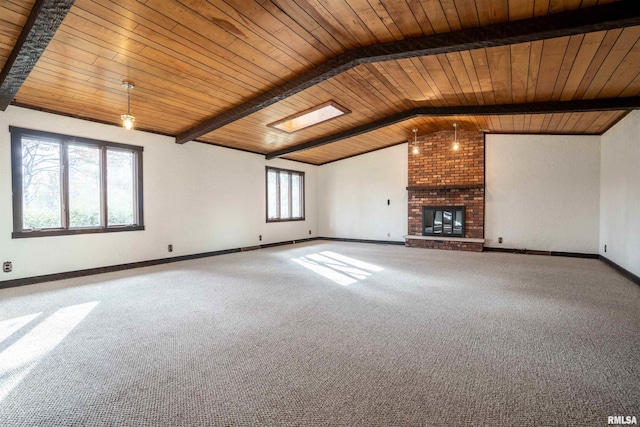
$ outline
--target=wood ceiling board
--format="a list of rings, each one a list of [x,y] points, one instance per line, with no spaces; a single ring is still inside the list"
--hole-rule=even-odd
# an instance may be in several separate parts
[[[428,65],[419,70],[412,66],[417,62],[421,64],[425,62],[425,58],[414,58],[375,64],[362,65],[281,102],[275,105],[285,105],[289,109],[270,114],[276,107],[269,107],[251,116],[265,119],[250,122],[245,119],[238,121],[238,128],[251,128],[254,135],[258,135],[264,132],[264,126],[268,123],[330,99],[336,100],[355,112],[338,124],[330,122],[310,129],[310,133],[298,135],[302,141],[310,139],[321,130],[329,130],[339,126],[353,127],[362,123],[363,118],[373,119],[386,116],[399,110],[398,98],[395,92],[409,95],[410,90],[417,91],[418,84],[425,85],[425,79],[429,80],[434,87],[446,88],[450,80],[460,81],[455,73],[460,73],[464,79],[468,74],[465,67],[457,67],[451,76],[453,68],[447,73],[441,65],[451,56],[458,57],[457,53],[429,57]],[[559,64],[563,63],[571,38],[564,38],[560,44],[561,49],[546,49],[547,56],[541,55],[548,65],[554,60]],[[497,88],[490,83],[488,94],[512,95],[512,99],[522,99],[525,95],[507,84]],[[461,105],[473,105],[472,103],[459,101],[465,97],[449,83],[450,96],[439,103],[450,106]],[[551,99],[562,65],[557,65],[555,76],[548,73],[553,84],[548,84],[543,98],[541,88],[537,94],[544,99]],[[503,67],[502,59],[485,64],[490,77]],[[534,44],[526,43],[509,47],[509,52],[517,50],[522,47],[526,49]],[[296,140],[296,135],[286,139],[278,138],[278,146]],[[322,89],[324,94],[309,98],[305,96],[317,89]],[[384,70],[384,77],[381,72],[376,74],[364,73],[367,69]],[[536,78],[530,78],[527,74],[527,81],[537,88]],[[503,74],[504,78],[513,78],[515,67],[511,67],[511,75]],[[338,93],[345,98],[330,97],[330,93]],[[255,146],[253,151],[266,151]],[[497,53],[507,56],[507,50]],[[383,76],[384,80],[376,80],[376,76]],[[499,48],[488,48],[480,51],[494,50]],[[432,105],[440,100],[430,100]],[[210,140],[216,140],[216,132]],[[578,36],[575,40],[586,40]],[[589,58],[585,56],[584,61],[588,62]],[[436,75],[437,81],[430,77]],[[407,69],[414,70],[407,74]],[[627,86],[620,86],[621,91]],[[519,90],[523,90],[522,83]]]
[[[62,114],[105,123],[120,125],[120,115],[126,112],[126,92],[121,88],[121,94],[103,93],[87,95],[75,92],[73,97],[69,96],[69,92],[62,89],[52,90],[50,85],[33,79],[28,87],[24,87],[20,105],[32,108],[48,111],[58,111]],[[137,117],[136,128],[164,134],[173,134],[177,122],[178,126],[181,120],[189,120],[189,114],[176,109],[174,114],[165,109],[157,109],[155,104],[136,102],[133,97],[131,109],[132,114]],[[34,102],[39,96],[45,100],[37,104]],[[147,128],[149,123],[154,123],[154,128]],[[98,97],[101,102],[95,102]],[[50,102],[44,102],[49,98]]]
[[[434,1],[425,1],[420,3],[422,7],[426,18],[429,24],[429,28],[433,31],[433,34],[440,33],[445,33],[451,31],[448,20],[447,20],[444,9],[440,1]]]
[[[272,46],[251,32],[244,33],[240,31],[236,24],[224,19],[213,18],[218,20],[213,22],[196,11],[180,3],[173,1],[154,1],[151,6],[157,11],[176,20],[180,25],[175,28],[175,33],[182,36],[185,32],[190,35],[184,38],[191,39],[193,32],[199,35],[199,42],[211,48],[210,52],[215,54],[221,58],[233,62],[259,74],[264,74],[269,81],[282,81],[283,77],[293,74],[294,62],[299,65],[298,61],[293,59],[282,53],[277,54],[275,58],[271,58],[265,51],[275,52]],[[237,29],[230,31],[229,26]]]
[[[640,25],[635,27],[625,28],[620,35],[609,51],[583,96],[585,98],[592,98],[599,97],[603,88],[608,82],[615,71],[625,59],[640,37]],[[621,84],[619,82],[611,82],[610,89],[616,90],[615,87]]]
[[[383,39],[379,38],[354,10],[351,6],[348,1],[338,0],[334,0],[328,2],[317,0],[309,0],[309,2],[314,8],[323,12],[325,17],[328,15],[339,16],[340,26],[343,28],[360,44],[365,45],[380,43]],[[352,0],[351,3],[363,3],[362,1]]]
[[[291,10],[297,6],[293,1],[285,2],[280,6],[276,5],[274,1],[263,2],[260,6],[283,24],[283,30],[277,31],[273,34],[280,40],[289,40],[295,36],[299,37],[327,58],[332,57],[344,50],[327,31],[320,27],[316,23],[311,27],[305,26],[300,19],[294,19],[294,16],[299,18],[300,14]],[[242,1],[234,3],[233,7],[241,11],[245,8],[246,2]],[[306,56],[305,50],[300,51],[297,47],[296,49],[300,54]]]
[[[86,43],[84,52],[89,56],[82,58],[87,61],[87,66],[95,66],[92,64],[97,64],[102,68],[102,72],[96,70],[96,74],[113,74],[110,70],[116,69],[121,66],[121,74],[129,79],[144,81],[153,83],[153,77],[145,74],[136,73],[136,71],[131,69],[132,63],[140,68],[145,68],[151,70],[156,73],[160,70],[164,69],[164,73],[158,76],[157,87],[165,87],[167,82],[174,78],[174,84],[179,85],[187,84],[192,80],[185,80],[173,73],[172,67],[165,65],[168,61],[163,58],[163,60],[148,63],[144,61],[144,54],[149,51],[149,48],[142,49],[136,57],[135,62],[121,54],[130,52],[117,46],[122,41],[117,34],[116,39],[116,43],[104,43],[103,46],[107,45],[115,49],[115,51],[107,51],[106,57],[110,57],[114,55],[115,62],[109,62],[104,58],[99,58],[94,61],[95,55],[87,53],[96,44]],[[184,102],[186,108],[191,108],[192,103],[197,103],[198,97],[202,98],[202,114],[206,114],[211,108],[212,104],[212,99],[219,99],[220,95],[225,93],[218,87],[211,87],[207,92],[206,87],[207,81],[213,80],[208,72],[200,82],[196,81],[193,85],[191,94],[186,94]],[[70,60],[75,61],[83,56],[70,54]],[[78,36],[67,36],[66,39],[72,38],[76,43],[79,39]],[[123,56],[123,62],[128,62],[128,64],[122,64],[116,60],[120,59],[119,55]],[[164,95],[167,99],[175,94],[166,93]],[[180,128],[172,129],[174,134],[180,131]],[[82,33],[77,30],[73,29],[73,31],[78,31],[79,35],[86,36],[86,33]],[[19,99],[17,100],[22,103],[27,103],[25,100]],[[184,69],[183,74],[188,72],[190,69]],[[238,97],[234,96],[233,101],[237,101]],[[127,43],[130,49],[132,43]],[[221,86],[227,82],[220,82]],[[119,86],[121,82],[115,82]],[[59,46],[64,43],[58,43]],[[134,47],[142,47],[136,46],[134,42]]]
[[[482,98],[476,94],[476,87],[479,91],[479,84],[476,78],[470,76],[465,64],[461,51],[446,55],[437,55],[438,59],[446,70],[449,78],[455,81],[456,89],[463,96],[466,105],[479,105]]]
[[[394,114],[326,136],[313,140],[309,140],[281,149],[270,152],[266,155],[267,159],[274,158],[312,149],[340,141],[345,141],[363,135],[372,133],[417,117],[435,117],[487,115],[499,116],[499,121],[497,125],[499,129],[514,129],[512,116],[522,113],[531,112],[550,115],[550,121],[540,131],[545,133],[554,132],[565,133],[563,120],[565,112],[569,114],[576,112],[640,108],[640,97],[635,98],[587,100],[525,104],[505,104],[486,106],[420,107]]]
[[[607,31],[595,54],[590,62],[588,67],[575,93],[574,98],[582,98],[604,62],[612,47],[616,43],[622,32],[622,29],[617,29],[615,30]]]
[[[3,66],[0,72],[0,111],[4,111],[9,104],[13,101],[16,94],[44,51],[47,45],[52,38],[73,4],[73,0],[36,0],[21,30],[9,55],[5,59]]]
[[[470,53],[473,64],[480,87],[480,94],[482,95],[485,105],[496,104],[496,98],[492,86],[491,73],[489,67],[486,49],[476,49],[469,52]]]
[[[569,37],[569,39],[554,87],[551,95],[550,100],[555,101],[560,100],[561,96],[564,92],[568,77],[575,62],[577,54],[584,40],[584,34]]]
[[[141,25],[135,27],[135,31],[129,31],[126,27],[121,27],[105,19],[86,20],[83,16],[89,17],[94,16],[78,8],[78,14],[73,13],[65,24],[69,23],[63,29],[85,39],[89,45],[107,46],[120,54],[119,60],[129,66],[135,66],[134,61],[142,56],[148,63],[147,68],[160,67],[177,76],[193,76],[203,79],[199,83],[213,87],[222,88],[234,94],[233,99],[234,103],[256,90],[257,85],[251,85],[235,79],[230,79],[224,74],[225,79],[211,82],[205,80],[214,76],[209,67],[217,63],[208,59],[202,54],[186,49],[181,40],[175,40]],[[199,59],[206,59],[209,63],[199,63]],[[235,73],[231,70],[224,70],[230,73]],[[97,33],[101,37],[94,37]]]
[[[458,52],[464,65],[464,69],[471,85],[471,93],[475,96],[476,100],[475,104],[482,105],[486,104],[484,95],[481,87],[479,75],[476,70],[475,64],[472,56],[471,55],[470,51]]]
[[[465,104],[465,99],[461,92],[455,88],[449,75],[443,67],[442,63],[449,63],[444,54],[424,57],[418,59],[425,73],[425,78],[431,88],[438,88],[433,90],[434,96],[442,101],[442,105],[455,104]],[[411,60],[402,60],[402,63],[406,63]]]
[[[532,15],[534,10],[535,0],[510,0],[508,3],[508,8],[509,20],[517,20],[524,19]]]
[[[93,119],[119,124],[120,105],[126,101],[120,81],[131,80],[137,85],[132,94],[132,112],[138,119],[136,126],[171,134],[183,132],[213,113],[226,111],[289,78],[352,48],[455,29],[477,27],[479,23],[543,15],[551,10],[570,10],[588,5],[583,1],[473,1],[389,1],[360,0],[277,2],[250,2],[235,0],[207,3],[190,0],[179,3],[171,0],[142,2],[122,0],[76,0],[68,26],[65,22],[36,68],[32,87],[27,81],[21,103],[37,107],[37,92],[43,93],[43,108],[77,116],[94,113],[86,106],[93,95],[98,105]],[[487,48],[360,65],[202,137],[203,141],[264,153],[334,133],[420,105],[446,106],[495,104],[504,101],[520,103],[532,99],[579,99],[602,78],[609,79],[597,89],[598,97],[607,94],[638,95],[637,51],[626,45],[634,40],[633,35],[623,36],[624,30],[613,30],[569,38],[563,51],[543,50],[545,42],[532,41],[501,48]],[[290,135],[277,131],[265,131],[267,123],[334,98],[354,113]],[[519,131],[538,123],[537,117],[544,116],[544,128],[580,129],[587,120],[576,115],[536,115],[519,115],[504,119],[478,116],[466,118],[475,124],[495,122]],[[538,81],[550,63],[558,69],[554,81],[547,86]],[[615,67],[605,68],[615,48],[621,48]],[[372,137],[362,135],[367,144],[373,144]],[[616,118],[608,114],[602,121],[611,122]],[[306,9],[310,4],[320,9]]]
[[[594,60],[607,34],[613,31],[607,32],[600,32],[590,33],[585,35],[577,53],[571,58],[572,64],[559,100],[569,100],[574,99],[578,88],[585,78],[588,69],[590,65]]]
[[[279,16],[284,12],[285,18],[290,21],[289,26],[295,29],[296,33],[306,35],[307,40],[309,38],[316,41],[316,47],[320,50],[324,50],[328,57],[337,55],[345,51],[346,47],[339,39],[337,34],[324,26],[311,15],[311,10],[305,8],[294,1],[270,1],[263,4],[272,14]]]
[[[608,81],[606,81],[598,94],[598,97],[621,96],[623,92],[636,94],[640,88],[636,81],[637,77],[640,72],[640,37],[633,46],[611,75]],[[622,85],[625,87],[621,89]]]
[[[316,48],[317,43],[310,43],[311,37],[304,37],[289,26],[292,26],[299,31],[299,26],[285,15],[278,13],[278,18],[265,9],[265,4],[259,4],[255,2],[224,2],[208,3],[197,0],[189,0],[183,2],[206,18],[240,37],[247,37],[253,40],[263,40],[264,52],[268,54],[283,55],[282,59],[287,62],[293,60],[298,61],[303,66],[309,67],[316,63],[324,61],[328,57],[333,55],[325,49],[321,50]],[[256,36],[248,36],[246,31],[250,31]],[[256,48],[261,49],[261,45],[255,44]],[[296,70],[304,69],[296,66]]]
[[[165,23],[161,25],[154,23],[158,21],[162,22],[168,18],[154,10],[136,3],[130,3],[131,10],[115,5],[111,5],[118,13],[132,16],[139,24],[134,31],[128,31],[124,28],[118,31],[148,48],[152,48],[170,57],[175,57],[177,61],[191,66],[182,73],[190,75],[204,70],[208,75],[215,74],[223,76],[229,85],[239,84],[251,91],[270,83],[274,77],[272,73],[268,73],[263,68],[241,58],[212,41],[173,21],[173,29],[166,29],[172,26]],[[145,18],[150,15],[154,18],[153,22]],[[166,6],[170,2],[160,2]],[[249,78],[244,76],[249,74]],[[145,14],[140,15],[134,13]]]
[[[480,24],[475,0],[458,0],[452,1],[457,13],[457,20],[462,28],[469,28],[478,27]],[[446,9],[449,11],[449,8]]]
[[[538,73],[536,80],[536,88],[534,98],[534,102],[544,102],[550,100],[555,86],[570,38],[568,37],[544,40],[543,45]]]
[[[527,89],[529,77],[529,72],[531,52],[531,43],[524,43],[510,46],[510,68],[511,98],[511,102],[516,103],[522,103],[527,102]]]
[[[387,73],[380,72],[379,68],[374,65],[378,64],[365,64],[350,70],[355,73],[356,73],[368,82],[378,93],[383,94],[388,102],[400,108],[411,108],[415,103],[407,98],[406,94],[400,94],[398,89],[390,79]]]
[[[371,70],[371,76],[372,80],[377,80],[381,91],[387,89],[385,93],[393,93],[389,99],[400,106],[411,107],[417,103],[433,97],[433,92],[429,84],[425,79],[425,73],[421,65],[412,60],[400,61],[389,61],[381,63],[367,64],[366,66]]]
[[[332,144],[285,156],[283,158],[319,165],[379,149],[385,148],[412,140],[411,129],[416,127],[420,128],[419,136],[429,133],[445,130],[450,130],[452,123],[459,122],[462,130],[472,130],[489,129],[491,133],[504,134],[526,134],[535,133],[558,134],[600,134],[625,115],[627,111],[612,111],[603,113],[598,112],[520,115],[502,116],[484,116],[462,117],[455,116],[434,118],[430,117],[418,119],[423,121],[416,122],[414,119],[368,133],[366,138],[354,138],[346,140],[339,144]],[[545,126],[545,132],[540,130],[541,126]]]
[[[13,49],[33,7],[35,0],[29,1],[24,1],[16,0],[11,2],[7,1],[0,3],[0,70],[2,69]]]
[[[53,87],[64,88],[64,92],[70,95],[81,93],[87,89],[92,88],[96,91],[101,91],[107,88],[118,98],[126,101],[126,93],[121,86],[122,76],[110,76],[106,72],[103,78],[100,74],[87,73],[84,69],[72,69],[66,64],[62,65],[58,62],[48,58],[41,61],[33,73],[34,79],[37,75],[42,82],[46,82]],[[154,87],[150,79],[139,79],[144,82],[132,91],[132,101],[133,105],[141,101],[157,103],[159,110],[170,110],[172,106],[176,107],[174,113],[179,116],[183,116],[190,111],[201,113],[202,109],[207,108],[206,99],[202,101],[201,109],[197,109],[197,102],[192,98],[181,98],[179,92],[173,92],[161,86]],[[93,101],[98,104],[102,101],[97,97]],[[23,87],[29,87],[31,83],[30,79]],[[20,102],[25,102],[22,98],[22,89],[19,98]],[[197,120],[198,114],[191,119]],[[161,80],[157,84],[162,85]],[[134,75],[133,81],[137,80]],[[176,132],[180,129],[176,128]]]
[[[410,34],[412,31],[418,34],[422,33],[421,29],[414,16],[408,17],[409,25],[398,26],[390,14],[393,13],[393,10],[389,10],[379,1],[372,1],[370,5],[369,2],[361,2],[356,5],[352,5],[355,11],[372,30],[379,40],[386,41],[399,40],[405,38],[407,33],[403,33],[403,30],[408,30]],[[411,23],[418,27],[417,30],[411,27]],[[402,6],[404,2],[397,2],[398,5]]]
[[[544,38],[563,31],[570,33],[577,31],[591,31],[595,28],[614,27],[618,25],[627,25],[637,19],[633,14],[640,12],[632,7],[634,3],[623,0],[621,6],[607,7],[591,10],[569,12],[570,15],[557,15],[535,18],[505,27],[501,26],[487,28],[466,30],[456,33],[455,39],[447,35],[437,35],[423,39],[419,38],[360,48],[331,59],[317,67],[302,73],[282,84],[224,112],[210,118],[187,131],[180,134],[176,139],[178,143],[183,143],[203,135],[252,113],[284,98],[295,94],[325,79],[338,74],[360,63],[394,59],[462,50],[469,46],[494,45],[504,45],[513,42],[512,36],[523,42],[527,39]],[[318,13],[326,12],[323,5],[316,4]],[[338,9],[344,3],[336,2]],[[358,22],[352,21],[351,24],[358,26]],[[555,28],[552,32],[548,32],[549,27]],[[460,42],[466,38],[469,43]],[[622,8],[626,8],[623,15]]]

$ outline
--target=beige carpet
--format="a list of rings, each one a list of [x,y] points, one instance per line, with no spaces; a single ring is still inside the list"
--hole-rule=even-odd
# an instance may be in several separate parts
[[[0,426],[295,426],[606,426],[609,415],[640,416],[640,288],[598,260],[490,253],[465,253],[369,244],[311,242],[82,278],[0,290]]]

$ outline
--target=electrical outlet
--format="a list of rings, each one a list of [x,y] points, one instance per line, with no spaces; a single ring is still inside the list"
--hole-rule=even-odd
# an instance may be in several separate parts
[[[173,252],[173,246],[174,245],[170,244],[168,246],[168,252]]]
[[[498,238],[498,243],[502,244],[501,243],[503,242],[503,238],[501,237]]]
[[[607,250],[607,246],[605,243],[604,247],[604,251],[606,254]]]
[[[8,261],[3,263],[3,272],[8,273],[12,271],[12,262],[11,262]]]
[[[309,235],[313,234],[312,233],[312,230],[309,230]]]
[[[259,241],[262,241],[262,235],[259,235]]]

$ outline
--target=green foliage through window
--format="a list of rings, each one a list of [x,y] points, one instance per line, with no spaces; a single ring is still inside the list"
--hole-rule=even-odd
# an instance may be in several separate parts
[[[122,230],[142,227],[142,192],[141,183],[142,147],[118,144],[10,127],[12,138],[12,154],[14,209],[14,237],[30,237],[31,232],[54,234],[70,234],[86,230],[90,232]]]

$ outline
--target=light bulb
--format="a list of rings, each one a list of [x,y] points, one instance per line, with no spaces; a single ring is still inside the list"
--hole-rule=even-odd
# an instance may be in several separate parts
[[[121,119],[123,122],[123,128],[127,130],[132,130],[135,121],[135,117],[131,115],[127,114],[122,114]]]
[[[457,151],[459,148],[459,143],[458,141],[454,141],[453,143],[453,147],[452,148]]]

